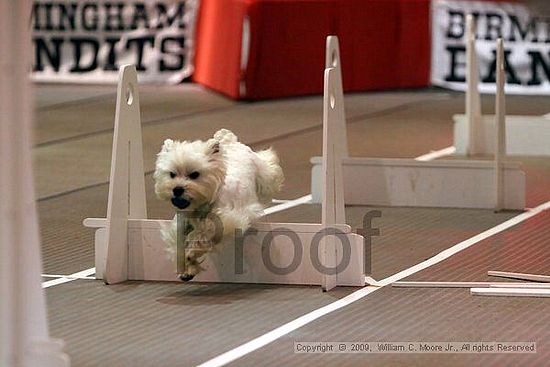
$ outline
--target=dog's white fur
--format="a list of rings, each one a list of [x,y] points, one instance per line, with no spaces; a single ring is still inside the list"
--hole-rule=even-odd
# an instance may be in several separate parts
[[[271,149],[255,152],[249,147],[239,142],[237,136],[228,130],[222,129],[215,133],[214,137],[206,141],[175,141],[167,139],[157,157],[155,174],[155,192],[160,199],[171,201],[177,210],[183,210],[194,215],[186,215],[192,227],[186,237],[185,270],[180,276],[182,280],[189,280],[202,270],[200,263],[204,255],[215,246],[234,238],[236,228],[245,230],[262,215],[265,206],[281,188],[284,178],[276,153]],[[162,235],[167,247],[167,252],[171,259],[175,260],[177,236],[177,214],[169,226],[162,229]],[[223,232],[218,229],[211,215],[221,221]],[[176,199],[174,191],[178,186],[185,192]]]

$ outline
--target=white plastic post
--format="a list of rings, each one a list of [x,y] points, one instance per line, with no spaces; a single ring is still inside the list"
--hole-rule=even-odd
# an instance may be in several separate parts
[[[325,69],[331,68],[335,69],[336,84],[340,84],[342,91],[342,95],[343,97],[343,86],[342,71],[339,47],[339,40],[337,36],[328,36],[326,40],[326,46]],[[336,129],[337,137],[338,141],[337,144],[339,147],[341,158],[349,157],[346,122],[344,114],[344,118],[334,122],[340,124]],[[344,110],[344,100],[342,96],[342,109]]]
[[[479,78],[478,66],[476,48],[476,35],[474,17],[469,13],[466,18],[466,43],[467,65],[466,77],[467,81],[466,100],[466,115],[468,126],[468,131],[469,137],[468,141],[467,154],[470,155],[479,154],[482,150],[483,139],[484,132],[482,124],[481,103],[480,96],[478,88]]]
[[[65,367],[70,365],[68,356],[63,352],[63,341],[49,338],[45,300],[41,282],[42,263],[33,178],[31,142],[32,108],[32,88],[28,78],[31,40],[28,21],[31,12],[30,1],[0,1],[0,43],[5,50],[0,55],[0,158],[0,366],[17,367]]]
[[[505,98],[504,89],[505,83],[504,60],[504,53],[503,42],[500,37],[497,41],[496,81],[495,122],[495,152],[494,156],[495,172],[495,210],[500,212],[504,207],[504,176],[503,160],[506,151],[505,140],[505,117],[506,113],[505,106]]]
[[[128,219],[147,219],[145,193],[142,144],[137,75],[134,65],[123,65],[120,70],[117,97],[110,180],[107,216],[107,256],[105,270],[103,278],[107,284],[119,283],[128,279]]]
[[[322,228],[333,228],[337,224],[345,224],[345,217],[341,149],[338,129],[341,129],[344,123],[343,96],[342,87],[337,70],[333,68],[325,69],[324,90],[323,131],[323,167],[324,171],[322,209]],[[325,236],[322,254],[326,268],[335,268],[337,255],[336,245],[337,238],[333,235]],[[323,290],[327,291],[335,287],[337,282],[337,274],[323,274]]]

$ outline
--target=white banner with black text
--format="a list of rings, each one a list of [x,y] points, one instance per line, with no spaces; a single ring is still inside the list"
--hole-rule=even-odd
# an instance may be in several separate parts
[[[177,84],[193,73],[194,32],[199,0],[180,0],[110,1],[106,0],[86,1],[58,1],[34,0],[31,21],[33,33],[33,67],[32,80],[42,82],[109,83],[116,83],[119,66],[123,64],[135,64],[137,69],[140,82]]]
[[[496,38],[502,37],[505,45],[506,73],[507,79],[506,92],[518,94],[550,94],[550,19],[538,17],[521,4],[501,2],[434,0],[432,4],[432,65],[431,78],[434,85],[445,87],[456,90],[465,90],[466,59],[465,36],[467,14],[473,14],[476,26],[476,51],[478,59],[480,85],[479,90],[486,93],[495,93]]]

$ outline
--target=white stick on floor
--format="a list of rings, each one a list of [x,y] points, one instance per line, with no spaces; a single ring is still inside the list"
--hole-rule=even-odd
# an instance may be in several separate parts
[[[508,282],[458,282],[447,282],[443,281],[439,282],[419,281],[404,281],[400,282],[396,282],[392,283],[392,287],[411,288],[474,288],[492,287],[499,288],[550,288],[550,284],[540,283],[530,283]]]
[[[501,283],[496,283],[490,284],[490,287],[495,288],[524,288],[545,289],[550,289],[550,284],[544,283],[539,283],[535,282],[531,283],[512,283],[514,282],[508,283],[505,282]]]
[[[508,278],[524,280],[536,281],[541,282],[550,282],[550,276],[532,274],[520,273],[509,272],[499,271],[488,271],[488,275],[491,276],[501,277]]]
[[[550,289],[530,289],[508,288],[471,288],[471,295],[492,296],[496,296],[519,297],[550,297]]]

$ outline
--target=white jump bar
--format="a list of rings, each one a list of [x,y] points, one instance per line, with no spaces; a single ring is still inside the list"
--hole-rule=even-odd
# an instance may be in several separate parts
[[[510,288],[471,288],[470,292],[472,295],[493,296],[521,297],[550,297],[550,289],[532,289]]]
[[[550,289],[550,284],[538,283],[503,282],[494,283],[496,282],[435,282],[413,281],[392,282],[392,287],[413,288],[503,288],[544,289]]]

